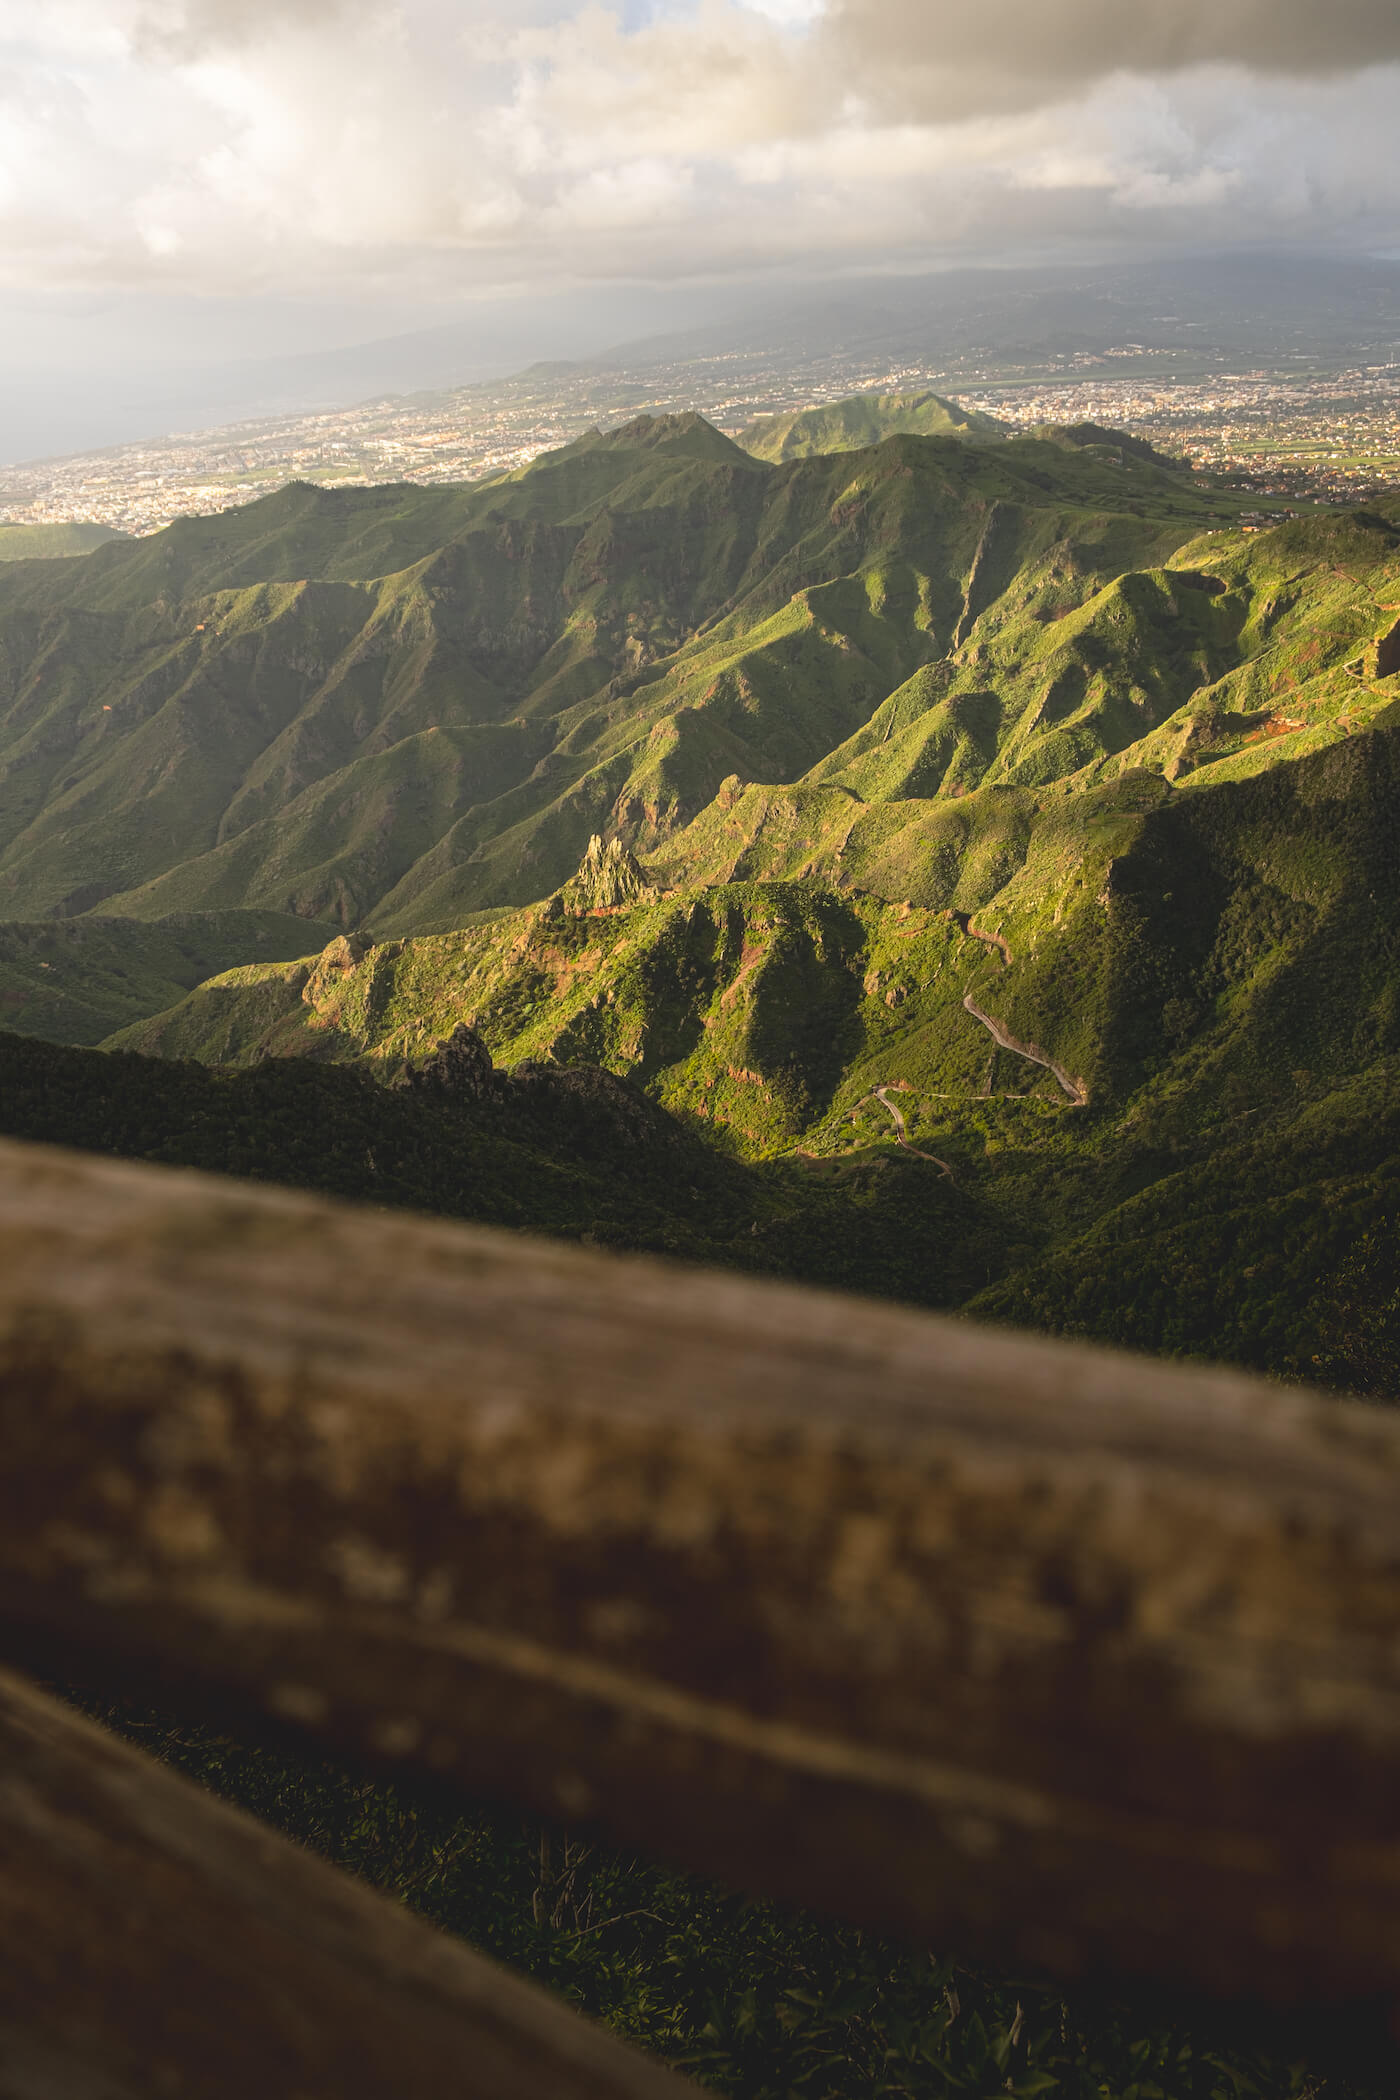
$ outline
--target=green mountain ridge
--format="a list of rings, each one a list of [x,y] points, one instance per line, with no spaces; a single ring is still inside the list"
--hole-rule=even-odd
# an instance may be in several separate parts
[[[950,1182],[987,1280],[956,1300],[975,1313],[1314,1375],[1323,1356],[1340,1382],[1394,1377],[1388,1341],[1356,1368],[1328,1280],[1392,1219],[1400,1192],[1400,729],[1383,726],[1291,763],[1180,793],[1145,769],[1037,805],[1027,790],[991,789],[947,805],[887,805],[885,893],[793,870],[813,837],[758,823],[775,870],[675,887],[636,863],[625,886],[599,891],[600,850],[546,903],[448,934],[403,940],[338,939],[317,959],[234,969],[114,1040],[114,1047],[229,1066],[289,1058],[342,1063],[400,1082],[461,1026],[477,1031],[499,1062],[609,1069],[641,1085],[682,1127],[738,1161],[787,1162],[826,1185],[855,1192],[881,1162],[899,1160],[917,1208]],[[779,806],[789,821],[804,802],[863,809],[838,790],[808,790]],[[942,1265],[913,1294],[947,1303]],[[1208,1291],[1193,1250],[1215,1240]]]
[[[452,926],[474,911],[529,901],[566,880],[594,830],[646,851],[704,810],[727,776],[793,783],[864,730],[882,704],[1014,611],[1003,601],[1016,578],[1046,614],[1077,607],[1127,571],[1161,562],[1231,506],[1147,461],[1104,461],[1096,451],[1019,438],[985,450],[958,440],[894,436],[870,451],[764,466],[695,417],[671,417],[591,435],[494,484],[462,489],[284,490],[263,501],[60,565],[19,563],[0,573],[0,905],[10,917],[132,916],[253,908],[393,932]]]
[[[319,491],[306,487],[62,565],[21,563],[0,574],[0,904],[15,919],[102,914],[143,919],[250,908],[395,935],[457,925],[477,911],[527,903],[565,881],[594,831],[654,854],[711,808],[726,783],[839,783],[871,802],[955,798],[997,782],[1043,789],[1141,764],[1179,781],[1215,768],[1246,769],[1346,736],[1390,702],[1385,677],[1363,671],[1379,640],[1397,536],[1385,515],[1319,516],[1253,536],[1229,530],[1229,503],[1154,462],[1092,444],[1011,439],[986,450],[962,441],[896,435],[870,450],[765,467],[693,416],[596,433],[486,488]]]
[[[1389,1108],[1359,1120],[1358,1101],[1389,1102],[1400,995],[1387,928],[1400,671],[1400,528],[1384,507],[1241,530],[1227,500],[1097,428],[995,443],[899,433],[867,449],[765,465],[692,416],[598,432],[482,489],[300,490],[70,564],[23,565],[0,579],[0,882],[68,943],[15,926],[0,963],[21,1026],[66,1026],[38,973],[96,986],[66,1024],[123,1051],[232,1069],[288,1060],[404,1085],[465,1027],[501,1065],[613,1072],[738,1170],[781,1171],[849,1203],[896,1166],[908,1189],[956,1197],[973,1266],[942,1246],[961,1283],[901,1277],[916,1298],[1293,1370],[1340,1348],[1319,1309],[1317,1262],[1359,1260],[1389,1168],[1354,1186],[1364,1141],[1388,1159]],[[1271,1187],[1341,1147],[1340,1242],[1299,1214],[1283,1329],[1245,1277],[1237,1333],[1185,1316],[1173,1293],[1187,1230],[1219,1211],[1222,1157]],[[256,911],[271,946],[221,950],[196,984],[192,956],[136,951]],[[1136,1250],[1119,1271],[1086,1253],[1105,1239]],[[1255,1249],[1268,1221],[1257,1207],[1230,1231]],[[1080,1263],[1103,1282],[1087,1311]]]
[[[365,1061],[396,1072],[462,1022],[478,1030],[498,1056],[606,1066],[641,1079],[671,1108],[730,1125],[719,1105],[764,1098],[763,1126],[744,1139],[763,1153],[781,1136],[807,1137],[870,1081],[872,1056],[888,1082],[934,1077],[966,1087],[989,1049],[965,1002],[986,990],[1005,1026],[1081,1077],[1095,1099],[1119,1100],[1154,1070],[1173,1031],[1139,1009],[1144,993],[1191,1016],[1174,1033],[1230,1041],[1242,999],[1252,1042],[1298,978],[1339,952],[1333,919],[1390,888],[1391,784],[1400,762],[1400,730],[1384,727],[1284,767],[1178,795],[1157,775],[1138,769],[1039,805],[1026,790],[988,789],[957,803],[867,806],[827,789],[781,799],[750,788],[728,812],[751,841],[730,866],[681,884],[595,838],[576,877],[543,903],[443,935],[391,940],[339,936],[317,957],[239,966],[202,984],[170,1010],[123,1031],[117,1046],[232,1065],[278,1054]],[[1340,1042],[1349,1043],[1388,939],[1371,926],[1346,970]],[[1286,1032],[1298,1056],[1319,1037],[1298,993]],[[1027,1093],[1056,1097],[1056,1081],[1021,1073]],[[824,856],[811,853],[822,820],[835,816]],[[1347,1053],[1332,1051],[1328,1066],[1345,1074]],[[1388,1049],[1388,1020],[1374,1039]]]
[[[0,561],[70,558],[81,556],[110,541],[128,537],[114,528],[95,523],[81,522],[60,522],[41,524],[22,524],[0,521]]]
[[[787,414],[756,418],[737,433],[735,441],[757,458],[776,464],[799,458],[865,449],[895,434],[966,438],[993,443],[1009,433],[1010,427],[996,418],[964,407],[931,391],[914,393],[870,394]]]

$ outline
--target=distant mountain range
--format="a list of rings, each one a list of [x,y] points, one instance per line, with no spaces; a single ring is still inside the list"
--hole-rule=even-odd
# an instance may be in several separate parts
[[[759,460],[695,416],[643,418],[472,488],[286,489],[262,502],[71,560],[11,564],[0,581],[0,1011],[31,1032],[219,1067],[340,1064],[410,1091],[456,1037],[456,1071],[602,1069],[645,1089],[666,1130],[743,1168],[709,1225],[663,1203],[639,1235],[655,1243],[1023,1321],[1387,1391],[1400,1382],[1400,835],[1400,505],[1265,520],[1113,431],[920,435],[898,425],[949,413],[927,398],[856,403],[756,434],[785,460]],[[592,1199],[581,1184],[544,1222],[575,1232]],[[228,1160],[276,1173],[274,1154],[229,1141]],[[877,437],[863,449],[806,453],[820,435]],[[589,1142],[575,1101],[559,1160]]]
[[[1099,369],[1125,374],[1140,366],[1190,376],[1214,369],[1302,370],[1394,361],[1400,350],[1400,264],[1384,259],[1270,251],[1164,259],[1147,263],[965,268],[912,274],[893,271],[777,289],[754,285],[662,289],[628,286],[558,296],[485,302],[443,325],[290,355],[171,361],[154,337],[147,355],[115,362],[107,330],[93,332],[91,353],[84,355],[78,323],[59,365],[27,365],[18,329],[5,368],[0,459],[20,462],[256,418],[293,415],[394,395],[436,393],[465,414],[473,404],[450,397],[483,382],[504,382],[540,360],[568,360],[568,369],[604,380],[622,373],[674,401],[712,402],[719,358],[725,378],[741,387],[782,378],[794,388],[870,385],[856,370],[913,365],[942,373],[945,384]]]

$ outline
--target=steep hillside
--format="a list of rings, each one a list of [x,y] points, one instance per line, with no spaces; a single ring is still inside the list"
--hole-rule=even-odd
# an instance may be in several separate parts
[[[461,1028],[424,1058],[406,1083],[385,1087],[358,1070],[297,1059],[264,1061],[247,1071],[211,1072],[198,1065],[63,1047],[0,1032],[0,1134],[277,1182],[361,1200],[754,1271],[937,1305],[952,1305],[997,1272],[966,1198],[946,1183],[928,1201],[912,1187],[922,1170],[914,1160],[873,1158],[836,1186],[790,1163],[745,1164],[721,1157],[629,1084],[606,1072],[519,1063],[509,1072],[494,1067],[480,1040]]]
[[[950,804],[905,803],[867,812],[840,790],[811,789],[772,805],[750,789],[746,850],[767,867],[679,888],[617,846],[593,846],[576,877],[543,904],[446,935],[382,942],[340,937],[315,960],[232,970],[116,1040],[123,1047],[232,1065],[275,1057],[351,1063],[392,1082],[465,1022],[501,1059],[623,1073],[711,1147],[749,1161],[784,1161],[838,1192],[883,1158],[904,1163],[911,1219],[956,1189],[988,1283],[966,1302],[989,1315],[1388,1388],[1400,1375],[1388,1238],[1400,1208],[1400,730],[1382,726],[1290,764],[1181,791],[1142,768],[1040,803],[1026,790],[989,788]],[[1329,1278],[1344,1270],[1371,1307],[1367,1322],[1339,1318]],[[871,883],[835,885],[853,839]],[[825,875],[801,872],[835,810],[824,844]],[[847,813],[888,826],[863,847]]]
[[[108,542],[127,537],[114,529],[98,524],[77,522],[23,525],[0,522],[0,561],[21,561],[81,556]]]
[[[985,1059],[985,1040],[961,1007],[962,995],[986,968],[986,952],[943,913],[901,911],[805,883],[732,884],[616,908],[571,907],[565,899],[465,932],[373,946],[342,937],[312,964],[251,966],[214,978],[166,1014],[127,1030],[113,1043],[148,1053],[233,1065],[279,1056],[366,1060],[387,1077],[396,1074],[462,1021],[475,1028],[502,1060],[534,1059],[626,1071],[670,1110],[750,1158],[789,1148],[858,1094],[908,1071],[916,1034],[936,1030],[939,1049],[923,1044],[924,1058],[972,1092]]]
[[[844,795],[814,789],[780,805],[781,824],[753,789],[733,806],[750,836],[739,863],[683,885],[595,838],[576,877],[543,903],[443,935],[375,942],[367,935],[339,936],[316,958],[235,967],[116,1039],[121,1047],[230,1064],[294,1054],[401,1070],[462,1021],[478,1030],[497,1055],[613,1068],[747,1152],[825,1141],[854,1098],[887,1081],[947,1101],[970,1098],[995,1046],[967,999],[1077,1082],[1068,1090],[1050,1066],[1016,1073],[1017,1096],[1118,1105],[1173,1059],[1188,1058],[1199,1096],[1245,1070],[1256,1101],[1287,1063],[1346,1077],[1371,1055],[1400,1051],[1389,1002],[1399,998],[1400,729],[1380,729],[1286,767],[1181,793],[1142,769],[1039,805],[1025,790],[985,789],[954,804],[908,802],[867,810]]]
[[[755,457],[776,464],[799,458],[864,449],[892,435],[950,436],[994,442],[1008,434],[1009,427],[992,416],[967,409],[930,391],[916,393],[863,395],[785,415],[757,418],[737,433],[736,442]]]
[[[0,1022],[10,1030],[68,1044],[96,1043],[115,1029],[169,1006],[208,977],[250,955],[277,962],[299,954],[332,931],[308,921],[271,913],[230,911],[173,918],[153,924],[96,916],[77,919],[0,923]]]
[[[948,655],[893,692],[856,735],[812,770],[810,779],[848,786],[868,800],[964,793],[985,782],[1067,789],[1137,766],[1176,782],[1243,775],[1346,738],[1400,698],[1400,653],[1389,637],[1400,611],[1400,532],[1384,515],[1356,512],[1321,514],[1258,533],[1215,531],[1178,549],[1166,566],[1126,573],[1074,604],[1055,603],[1056,576],[1022,568],[989,614],[970,621]]]
[[[830,763],[901,693],[906,707],[977,626],[1077,614],[1126,572],[1157,566],[1229,506],[1150,462],[1026,439],[984,448],[943,438],[893,437],[871,450],[768,467],[692,416],[594,434],[501,481],[473,488],[318,491],[305,486],[138,541],[114,542],[79,562],[16,564],[0,573],[0,908],[16,919],[102,912],[154,920],[174,913],[254,908],[396,933],[457,925],[472,912],[545,895],[566,878],[594,830],[649,851],[704,809],[728,776],[786,784]],[[1104,753],[1086,734],[1075,762]]]

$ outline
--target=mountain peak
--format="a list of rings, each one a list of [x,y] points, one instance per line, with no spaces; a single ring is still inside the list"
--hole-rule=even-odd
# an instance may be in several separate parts
[[[641,415],[602,434],[602,443],[633,449],[684,453],[689,456],[751,466],[750,456],[696,411],[684,411],[657,415]]]
[[[615,908],[650,900],[656,893],[640,863],[621,839],[615,837],[605,844],[601,836],[595,833],[590,839],[579,869],[567,889],[592,908]]]
[[[952,437],[991,443],[1008,435],[1008,426],[999,420],[927,390],[919,392],[862,395],[790,413],[760,417],[740,431],[737,442],[753,456],[775,464],[815,455],[863,449],[894,435]]]
[[[601,451],[622,454],[644,453],[756,471],[756,460],[697,412],[686,411],[655,415],[643,414],[605,429],[595,426],[561,447],[542,454],[520,473],[526,475],[556,467],[560,462]]]

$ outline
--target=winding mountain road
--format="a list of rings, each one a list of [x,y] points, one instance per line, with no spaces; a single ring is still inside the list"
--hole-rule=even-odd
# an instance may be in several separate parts
[[[997,1046],[1049,1071],[1074,1107],[1088,1106],[1088,1088],[1036,1045],[1022,1042],[1011,1034],[1001,1022],[980,1007],[969,992],[963,999],[964,1008],[990,1032]],[[849,1118],[853,1122],[866,1100],[877,1099],[893,1121],[897,1143],[914,1156],[938,1167],[946,1178],[955,1179],[950,1163],[915,1146],[909,1139],[903,1112],[890,1098],[891,1084],[881,1083],[853,1107]],[[977,930],[968,914],[954,912],[949,914],[966,934],[998,950],[1004,967],[1013,962],[1010,947],[1001,935]]]
[[[1013,1037],[1000,1022],[977,1005],[970,993],[963,1000],[964,1008],[987,1028],[999,1046],[1029,1061],[1048,1069],[1075,1106],[1083,1107],[1088,1105],[1088,1092],[1083,1082],[1070,1075],[1060,1063],[1046,1055],[1035,1046],[1026,1044]]]

